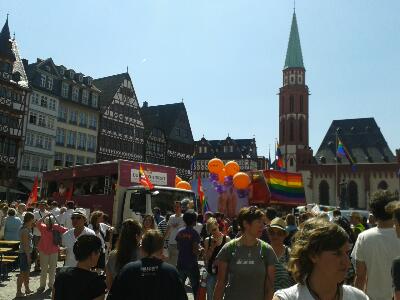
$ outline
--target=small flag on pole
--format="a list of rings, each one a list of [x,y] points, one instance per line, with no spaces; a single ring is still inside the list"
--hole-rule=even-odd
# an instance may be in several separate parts
[[[280,150],[279,145],[280,144],[276,143],[276,166],[278,170],[283,169],[283,159],[282,154]]]
[[[149,190],[153,190],[154,188],[154,186],[148,177],[145,173],[143,169],[141,164],[140,163],[139,172],[140,177],[139,181],[142,186],[149,188]]]
[[[347,148],[345,146],[339,138],[338,139],[337,156],[338,157],[342,158],[346,157],[349,162],[351,166],[353,173],[356,169],[356,165],[355,162]]]
[[[27,203],[27,207],[29,207],[35,203],[37,203],[38,199],[38,178],[36,175],[35,177],[31,193],[30,194]]]

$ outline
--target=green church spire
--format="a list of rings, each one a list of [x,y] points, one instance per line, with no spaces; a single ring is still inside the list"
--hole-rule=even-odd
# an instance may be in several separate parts
[[[285,62],[284,69],[291,68],[304,68],[303,60],[300,41],[297,23],[296,14],[294,11],[293,15],[290,34],[288,46],[286,56]]]

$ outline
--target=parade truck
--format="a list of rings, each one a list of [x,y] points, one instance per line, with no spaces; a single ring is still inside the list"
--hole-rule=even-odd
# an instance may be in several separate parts
[[[175,188],[176,168],[154,164],[135,162],[123,160],[105,162],[64,168],[62,169],[44,172],[42,182],[42,198],[52,201],[56,201],[61,205],[65,205],[67,201],[74,201],[75,205],[91,211],[100,210],[109,215],[113,226],[118,229],[124,219],[131,218],[140,220],[144,214],[151,214],[154,207],[158,207],[163,211],[173,211],[174,202],[187,198],[194,201],[195,196],[192,191]],[[140,184],[140,166],[155,188],[150,190]]]

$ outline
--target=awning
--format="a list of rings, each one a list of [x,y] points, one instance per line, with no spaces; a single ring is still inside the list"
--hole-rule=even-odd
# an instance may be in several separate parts
[[[4,187],[5,186],[0,186],[0,192],[6,193],[8,189],[9,194],[10,193],[15,194],[19,194],[26,195],[26,193],[10,188]]]
[[[27,191],[29,193],[31,192],[33,185],[33,180],[28,179],[18,178],[18,183],[20,183],[22,187],[22,189]]]

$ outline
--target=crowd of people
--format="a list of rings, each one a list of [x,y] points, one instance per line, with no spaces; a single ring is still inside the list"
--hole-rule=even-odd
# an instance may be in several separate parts
[[[299,215],[285,214],[271,207],[259,208],[255,206],[242,208],[235,218],[227,218],[221,213],[206,212],[201,216],[193,210],[187,200],[174,203],[174,212],[163,212],[158,208],[154,208],[153,215],[144,215],[141,222],[131,219],[124,220],[121,227],[116,230],[109,224],[107,215],[100,211],[94,211],[88,216],[86,210],[74,207],[73,201],[60,208],[56,203],[39,202],[35,208],[16,203],[9,205],[1,204],[1,217],[0,222],[4,239],[20,241],[19,252],[20,273],[17,282],[17,298],[33,293],[29,286],[29,276],[32,264],[40,274],[40,286],[36,293],[43,293],[47,287],[52,290],[53,299],[167,299],[187,299],[185,284],[188,280],[194,297],[211,300],[237,300],[345,299],[400,300],[400,206],[387,191],[380,191],[374,196],[369,205],[372,215],[368,223],[357,213],[353,213],[348,221],[338,209],[334,211],[332,220],[326,213],[306,212]],[[57,262],[65,255],[64,267],[57,271]],[[113,243],[116,233],[118,237]]]

